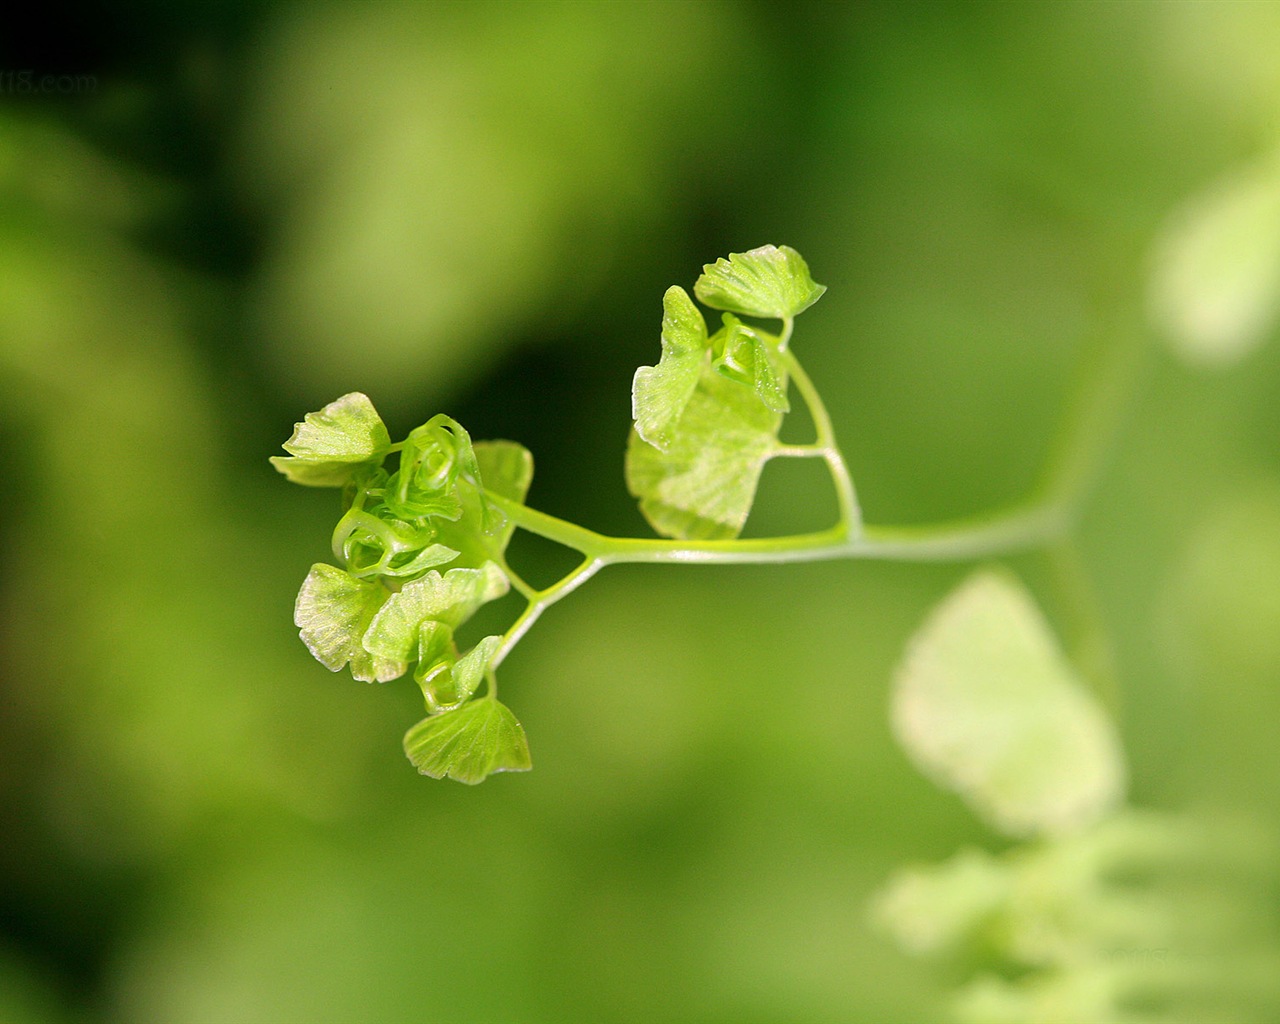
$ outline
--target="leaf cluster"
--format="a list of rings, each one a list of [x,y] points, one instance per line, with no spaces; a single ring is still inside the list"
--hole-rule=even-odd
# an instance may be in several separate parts
[[[336,565],[316,563],[302,584],[295,607],[295,621],[304,642],[319,662],[334,672],[348,667],[356,680],[384,682],[400,677],[410,670],[422,691],[428,715],[405,738],[406,753],[423,774],[475,784],[495,771],[526,770],[530,765],[527,742],[518,721],[496,699],[490,667],[502,638],[487,636],[463,653],[454,635],[481,605],[504,595],[511,585],[502,560],[513,526],[492,507],[485,490],[522,502],[532,476],[532,458],[524,447],[505,441],[473,443],[463,427],[445,415],[432,417],[395,446],[367,395],[351,393],[308,415],[284,446],[289,455],[271,460],[291,481],[310,486],[342,487],[343,511],[330,540]],[[489,692],[477,697],[487,679]]]
[[[530,767],[525,735],[511,712],[496,700],[494,668],[539,614],[602,565],[601,555],[636,542],[603,537],[524,507],[533,467],[529,451],[511,441],[472,442],[461,423],[437,414],[395,444],[368,397],[353,392],[306,416],[272,464],[295,484],[342,488],[342,513],[330,539],[335,564],[313,565],[298,595],[294,619],[311,654],[333,672],[347,667],[357,680],[384,682],[413,671],[429,714],[404,737],[407,756],[425,774],[474,783],[495,772]],[[787,410],[792,320],[824,293],[795,249],[765,246],[706,265],[693,290],[702,303],[722,311],[721,325],[713,334],[688,293],[674,286],[664,295],[661,361],[636,371],[633,392],[635,422],[626,457],[626,482],[653,528],[670,539],[736,539],[751,509],[763,463],[782,452],[777,433]],[[583,552],[585,563],[552,587],[535,592],[505,562],[505,550],[518,524]],[[530,603],[504,636],[489,635],[462,652],[455,635],[481,605],[504,595],[514,584]],[[782,321],[778,334],[741,320],[741,316]]]
[[[647,520],[660,535],[682,539],[731,539],[739,536],[752,506],[762,467],[779,449],[778,436],[784,414],[789,411],[787,345],[793,318],[815,302],[826,289],[812,281],[806,263],[794,249],[769,245],[707,264],[693,291],[704,304],[723,311],[721,328],[710,334],[702,314],[682,287],[671,287],[665,295],[659,364],[640,368],[633,379],[633,428],[626,455],[626,482]],[[784,330],[779,335],[741,321],[740,315],[782,321]]]

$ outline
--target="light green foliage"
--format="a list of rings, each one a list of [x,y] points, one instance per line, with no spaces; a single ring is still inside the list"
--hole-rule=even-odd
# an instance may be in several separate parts
[[[403,658],[386,658],[364,648],[362,638],[374,618],[391,595],[382,584],[358,579],[330,565],[315,564],[301,587],[296,603],[294,620],[307,647],[321,664],[335,672],[350,664],[353,676],[362,681],[387,681],[403,674],[407,666]]]
[[[680,418],[678,435],[661,451],[632,432],[627,449],[626,476],[629,492],[640,500],[640,509],[656,531],[667,536],[688,539],[728,539],[740,534],[753,504],[761,469],[776,445],[782,417],[763,404],[754,390],[718,374],[705,371]]]
[[[608,561],[660,559],[668,552],[659,542],[606,538],[524,507],[534,467],[528,450],[510,441],[472,442],[466,430],[452,418],[437,414],[393,446],[369,398],[355,392],[306,417],[286,446],[292,456],[271,461],[294,482],[343,485],[344,510],[330,540],[339,567],[315,566],[299,594],[296,621],[311,652],[332,671],[350,665],[356,678],[382,681],[402,675],[412,663],[430,716],[406,737],[406,751],[424,774],[477,782],[491,771],[528,768],[528,756],[520,726],[496,699],[494,670],[546,606],[570,592]],[[709,338],[704,317],[682,287],[672,287],[664,294],[661,360],[636,372],[632,391],[635,422],[627,452],[626,480],[644,515],[659,533],[682,540],[733,541],[746,523],[765,461],[779,455],[819,455],[825,460],[840,494],[841,521],[813,544],[840,544],[859,529],[851,483],[817,395],[804,378],[801,390],[820,435],[814,445],[783,448],[777,437],[788,403],[788,352],[793,317],[824,293],[794,249],[767,246],[709,265],[695,287],[703,301],[726,310],[721,328]],[[584,563],[553,586],[537,591],[510,569],[504,555],[515,528],[522,526],[583,553]],[[504,595],[514,585],[529,603],[503,636],[488,636],[460,657],[454,634],[482,605]],[[741,322],[734,312],[784,320],[781,336]],[[381,465],[392,452],[399,452],[394,469]]]
[[[417,644],[422,624],[428,620],[442,623],[454,629],[467,620],[480,605],[503,595],[508,589],[507,579],[495,565],[487,563],[483,569],[456,568],[442,574],[433,570],[421,578],[405,584],[399,592],[391,595],[371,622],[363,641],[367,649],[379,656],[391,659],[406,659]]]
[[[662,354],[657,366],[645,366],[637,369],[633,383],[633,415],[636,431],[643,440],[663,451],[671,444],[674,432],[693,394],[701,375],[710,344],[703,316],[683,289],[673,285],[663,297]]]
[[[713,341],[718,356],[713,364],[714,369],[722,375],[750,387],[768,410],[783,414],[789,411],[785,371],[781,367],[778,352],[778,339],[745,325],[727,312],[724,316],[724,326]]]
[[[456,709],[472,697],[477,690],[492,659],[502,641],[501,636],[488,636],[455,662],[440,642],[449,626],[439,623],[424,623],[422,629],[422,642],[420,648],[420,671],[416,673],[429,711],[433,714]]]
[[[307,414],[303,422],[296,424],[294,434],[283,446],[290,457],[271,457],[272,464],[293,482],[311,486],[341,486],[349,481],[357,468],[363,463],[380,462],[390,448],[390,439],[385,426],[366,395],[354,391],[343,396],[316,412]]]
[[[948,5],[929,18],[910,5],[808,5],[768,18],[757,3],[582,4],[256,4],[184,9],[104,38],[70,71],[97,78],[93,94],[21,96],[10,67],[0,109],[0,356],[6,484],[0,803],[15,814],[4,844],[8,944],[0,940],[0,1021],[674,1021],[1278,1024],[1276,944],[1276,879],[1246,865],[1180,856],[1189,833],[1220,855],[1242,845],[1219,820],[1181,815],[1187,804],[1280,818],[1280,550],[1274,194],[1280,4]],[[964,571],[923,561],[1008,557],[1028,578],[1068,657],[1127,722],[1135,795],[1181,821],[1100,874],[1080,852],[1130,815],[1122,808],[1081,831],[1014,843],[920,780],[886,728],[891,667],[931,601]],[[627,505],[621,470],[631,372],[659,360],[659,304],[677,281],[705,326],[699,369],[646,442],[668,446],[705,367],[808,426],[785,422],[739,539],[660,539]],[[512,589],[458,626],[423,620],[398,681],[376,686],[315,669],[285,608],[315,561],[346,578],[313,580],[311,625],[377,679],[361,619],[428,573],[496,566]],[[694,296],[701,267],[784,226],[831,293],[793,322],[730,312],[762,341],[728,344],[720,313]],[[425,717],[443,734],[497,692],[541,756],[537,778],[497,780],[488,794],[418,780],[393,741]],[[371,395],[397,444],[355,466],[276,449],[303,414],[355,389]],[[490,509],[462,470],[436,489],[425,458],[398,507],[399,442],[440,409],[466,424]],[[921,959],[903,956],[859,912],[880,880],[923,858],[900,895]],[[867,492],[865,528],[822,488],[838,457],[803,374],[814,374]],[[534,447],[543,484],[509,490],[483,452],[502,445],[519,477],[528,452],[481,438],[508,435]],[[731,239],[654,284],[655,240],[679,253],[710,232]],[[258,491],[271,453],[297,478],[341,487]],[[525,501],[597,528],[635,518],[634,538],[603,537],[540,514]],[[149,44],[181,54],[176,79],[137,62]],[[219,154],[217,171],[157,150],[175,130],[185,153]],[[444,422],[417,437],[445,456],[460,437]],[[1200,380],[1170,364],[1170,353],[1224,371]],[[761,347],[786,377],[775,390],[756,371]],[[241,458],[267,415],[275,425],[260,457]],[[432,951],[485,950],[458,970]]]
[[[415,576],[432,567],[450,562],[458,555],[458,551],[433,541],[435,533],[398,520],[381,518],[358,507],[353,507],[342,517],[331,538],[334,556],[346,564],[351,575],[356,577],[383,576]]]
[[[801,313],[819,299],[826,289],[812,280],[807,265],[799,253],[789,247],[768,245],[745,252],[732,254],[704,267],[704,272],[695,285],[695,295],[707,306],[754,317],[788,319]]]
[[[345,510],[331,538],[335,558],[345,566],[314,565],[299,593],[294,616],[304,642],[320,662],[335,672],[349,665],[355,679],[382,682],[402,676],[412,663],[429,714],[455,713],[477,694],[503,639],[489,636],[459,658],[453,635],[481,605],[507,594],[510,580],[498,564],[514,526],[490,507],[483,472],[491,473],[495,495],[521,501],[532,477],[532,459],[521,446],[500,441],[474,446],[462,425],[444,415],[434,416],[394,447],[367,397],[350,394],[306,418],[290,441],[295,458],[272,460],[292,481],[314,484],[320,479],[344,485]],[[518,766],[519,756],[511,753],[510,729],[497,729],[491,714],[454,717],[447,728],[421,730],[425,752],[431,747],[430,737],[444,736],[458,750],[503,741],[493,758],[494,770]],[[468,756],[440,773],[476,782],[485,762]],[[393,448],[399,451],[397,467],[390,473],[380,465]],[[441,573],[436,567],[456,563]]]
[[[971,1023],[1044,1021],[1149,1022],[1160,1020],[1254,1020],[1256,1008],[1273,1002],[1280,990],[1280,956],[1262,895],[1272,892],[1274,850],[1268,839],[1226,822],[1125,810],[1094,827],[1052,843],[1017,847],[997,855],[966,849],[940,865],[902,869],[875,901],[873,918],[911,954],[932,956],[979,969],[951,998],[954,1019]],[[1151,1017],[1137,1007],[1160,1007],[1163,1015]]]
[[[308,417],[290,442],[295,458],[345,459],[344,513],[333,535],[333,553],[344,568],[314,567],[299,598],[297,622],[311,651],[331,670],[350,664],[357,678],[386,680],[412,669],[430,717],[410,732],[405,748],[423,773],[475,782],[490,770],[528,766],[523,734],[496,698],[495,670],[543,611],[611,561],[786,560],[792,557],[845,557],[875,549],[863,532],[851,481],[820,398],[790,350],[793,318],[824,293],[794,249],[765,246],[709,264],[694,289],[703,302],[725,308],[721,328],[709,337],[703,315],[684,290],[673,286],[664,294],[661,360],[636,372],[633,388],[634,425],[626,452],[626,484],[654,529],[672,541],[605,537],[524,506],[533,470],[530,453],[510,441],[474,443],[458,421],[438,414],[391,446],[368,398],[352,394]],[[940,608],[918,634],[897,679],[893,711],[899,736],[918,764],[1010,835],[1066,834],[1092,824],[1118,803],[1125,777],[1110,721],[1078,683],[1030,598],[1007,576],[986,572],[976,576]],[[752,507],[763,466],[772,457],[810,457],[824,460],[837,493],[841,519],[830,530],[814,534],[737,543]],[[538,591],[506,564],[505,549],[518,526],[581,552],[583,562],[554,585]],[[515,587],[528,603],[503,635],[491,635],[460,655],[456,633],[480,607]],[[783,446],[778,439],[792,376],[815,426],[816,442]],[[1016,516],[1008,532],[982,527],[977,545],[1010,543],[1025,530]],[[777,335],[740,321],[738,313],[783,320]],[[938,549],[972,555],[976,548],[963,535]],[[399,453],[393,468],[380,465],[392,451]]]
[[[955,951],[986,928],[999,908],[1008,903],[1012,886],[1008,871],[996,860],[980,851],[969,849],[961,852],[945,863],[901,870],[873,904],[873,916],[880,926],[890,931],[903,949],[915,955],[927,955]]]
[[[503,555],[515,528],[515,524],[481,502],[481,492],[465,482],[457,489],[463,512],[456,522],[439,522],[435,538],[460,552],[454,565],[477,568]],[[513,441],[479,441],[473,448],[484,490],[514,502],[523,503],[531,482],[534,469],[532,457],[528,450]],[[484,521],[486,510],[489,518],[488,529],[477,531],[474,524]]]
[[[937,608],[912,641],[895,680],[892,718],[898,738],[918,766],[941,785],[958,792],[989,824],[1010,835],[1066,834],[1096,822],[1119,802],[1124,790],[1124,767],[1116,732],[1103,710],[1078,680],[1029,594],[1008,574],[983,569],[972,576]]]
[[[469,435],[454,419],[440,414],[411,432],[401,448],[399,469],[386,481],[384,499],[389,510],[402,519],[430,517],[455,521],[462,516],[462,504],[457,492],[460,480],[476,485],[481,477]],[[481,510],[487,509],[481,493]]]
[[[694,289],[704,303],[727,310],[721,329],[708,339],[704,319],[682,288],[673,287],[664,295],[663,352],[657,367],[641,367],[633,382],[633,411],[636,422],[627,449],[626,475],[629,492],[639,500],[642,513],[657,532],[668,537],[699,540],[731,540],[741,533],[753,503],[763,464],[776,453],[783,412],[789,410],[787,374],[782,355],[783,339],[742,323],[733,312],[787,320],[816,301],[826,289],[812,281],[806,264],[793,249],[765,246],[707,266]]]
[[[408,731],[404,740],[406,754],[420,773],[439,779],[449,778],[468,784],[477,784],[494,772],[529,770],[531,766],[527,743],[522,727],[508,708],[493,698],[483,698],[469,703],[458,709],[425,719]]]

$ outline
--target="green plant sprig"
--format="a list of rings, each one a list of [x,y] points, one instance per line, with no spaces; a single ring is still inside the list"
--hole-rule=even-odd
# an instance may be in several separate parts
[[[722,326],[712,333],[693,299],[676,285],[664,295],[661,360],[637,371],[633,384],[633,426],[626,454],[626,484],[659,538],[607,536],[525,505],[534,465],[528,451],[512,441],[473,442],[460,423],[438,414],[395,444],[366,395],[350,393],[304,419],[273,463],[292,482],[343,488],[343,514],[331,539],[336,565],[316,564],[304,582],[295,607],[295,622],[314,657],[334,672],[348,666],[356,679],[384,682],[413,670],[429,714],[405,735],[405,752],[421,773],[475,784],[494,772],[527,770],[531,765],[525,734],[512,712],[497,700],[496,670],[543,613],[608,565],[631,563],[727,564],[795,562],[855,558],[925,561],[974,559],[1041,546],[1068,531],[1082,487],[1083,449],[1093,447],[1107,418],[1105,403],[1087,405],[1045,485],[1028,501],[992,514],[926,526],[864,525],[853,480],[825,405],[790,345],[796,317],[825,293],[793,248],[765,246],[706,265],[693,290],[704,306],[722,311]],[[764,464],[776,458],[820,458],[827,467],[837,501],[838,521],[826,530],[764,538],[741,539]],[[577,551],[583,560],[555,584],[535,589],[507,564],[505,549],[517,528]],[[526,605],[503,634],[485,637],[463,653],[453,635],[479,607],[515,589]],[[792,387],[808,411],[816,436],[809,444],[783,444],[778,437]],[[740,318],[780,323],[774,333]]]

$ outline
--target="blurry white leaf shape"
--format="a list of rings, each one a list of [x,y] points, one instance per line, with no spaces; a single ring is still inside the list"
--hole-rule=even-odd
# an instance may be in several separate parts
[[[1152,319],[1173,350],[1187,363],[1198,366],[1226,366],[1241,360],[1257,347],[1275,327],[1280,310],[1280,155],[1273,156],[1227,175],[1184,203],[1169,219],[1156,246],[1149,288],[1149,303]]]
[[[1121,801],[1125,782],[1123,759],[1115,728],[1099,704],[1079,681],[1030,595],[1014,577],[999,570],[979,569],[938,606],[914,636],[897,673],[892,701],[893,724],[899,741],[919,768],[942,786],[960,794],[977,814],[1003,833],[1013,836],[1071,834],[1100,820]]]

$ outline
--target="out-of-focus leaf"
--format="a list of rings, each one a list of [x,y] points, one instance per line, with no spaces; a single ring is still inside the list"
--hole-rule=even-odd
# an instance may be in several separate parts
[[[737,140],[731,120],[686,117],[691,109],[751,103],[769,87],[756,71],[767,47],[742,12],[720,4],[684,5],[676,21],[662,4],[507,4],[502,18],[429,3],[282,7],[272,47],[264,49],[247,116],[244,192],[270,211],[272,223],[255,292],[266,341],[293,379],[318,387],[357,378],[391,401],[409,402],[425,388],[447,389],[491,366],[497,352],[514,343],[512,325],[539,311],[563,315],[592,294],[642,226],[663,223],[681,167],[714,165],[711,155]],[[366,74],[346,76],[344,66],[362,66]]]
[[[918,767],[941,785],[959,793],[987,822],[1008,835],[1067,834],[1094,823],[1116,806],[1123,794],[1125,775],[1121,749],[1113,725],[1092,695],[1081,685],[1028,592],[1009,574],[989,569],[978,571],[938,606],[912,640],[896,676],[892,710],[896,736]]]
[[[911,954],[931,954],[939,952],[955,952],[1007,901],[1011,888],[1010,869],[982,851],[965,850],[940,865],[902,869],[876,900],[873,911],[876,921],[892,934],[902,948]]]
[[[1157,324],[1176,352],[1189,363],[1200,365],[1229,365],[1249,354],[1275,327],[1280,310],[1280,157],[1273,157],[1257,165],[1228,175],[1176,210],[1158,244],[1150,286],[1150,305]]]
[[[734,253],[704,267],[704,272],[695,285],[695,292],[700,301],[711,307],[751,316],[782,319],[797,315],[817,301],[827,289],[812,280],[808,267],[800,254],[790,247],[767,245],[742,253]]]
[[[362,646],[361,639],[391,594],[380,583],[360,580],[335,567],[323,563],[314,565],[302,585],[295,606],[295,621],[304,642],[320,663],[336,673],[350,662],[352,676],[363,681],[386,681],[402,675],[407,667],[407,659],[371,653]]]
[[[406,754],[420,773],[439,779],[450,778],[473,786],[495,772],[530,770],[531,761],[524,731],[509,709],[491,696],[467,703],[460,708],[424,719],[408,731],[404,740]]]

